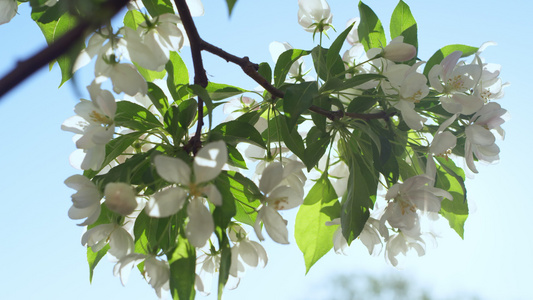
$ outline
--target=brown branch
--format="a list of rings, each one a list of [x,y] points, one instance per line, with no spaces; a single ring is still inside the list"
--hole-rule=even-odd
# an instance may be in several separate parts
[[[194,70],[195,73],[194,78],[194,84],[197,84],[204,88],[207,87],[208,83],[207,75],[204,67],[201,53],[202,49],[202,40],[200,37],[185,0],[175,0],[176,6],[189,40],[190,44]],[[201,133],[204,122],[203,121],[203,99],[198,95],[198,121],[195,135],[190,139],[188,143],[184,148],[188,153],[192,151],[195,155],[201,147]]]
[[[28,78],[38,70],[69,51],[74,44],[81,39],[83,39],[89,30],[93,30],[98,27],[109,21],[109,19],[121,10],[130,0],[109,0],[103,4],[95,16],[83,18],[78,21],[78,25],[63,35],[58,39],[28,59],[20,62],[8,73],[4,77],[0,79],[0,98],[12,89]]]
[[[275,98],[284,98],[285,93],[275,87],[257,72],[259,66],[257,64],[250,62],[249,58],[245,56],[246,57],[241,58],[227,52],[222,49],[211,44],[203,40],[201,40],[202,49],[207,51],[226,60],[227,62],[231,62],[241,67],[245,74],[252,78]],[[356,119],[361,119],[367,121],[373,119],[388,119],[396,113],[391,113],[381,112],[368,114],[352,113],[344,112],[340,110],[334,111],[329,111],[315,105],[313,105],[308,109],[311,111],[325,116],[331,120],[339,119],[345,116]]]

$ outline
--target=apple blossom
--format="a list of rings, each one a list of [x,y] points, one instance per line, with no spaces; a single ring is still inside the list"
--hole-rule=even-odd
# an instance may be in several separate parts
[[[482,66],[474,65],[465,65],[459,62],[459,58],[463,55],[461,51],[454,51],[443,59],[441,63],[432,67],[428,75],[429,82],[434,89],[443,94],[439,99],[443,108],[451,114],[460,113],[466,115],[473,114],[483,106],[483,100],[478,96],[469,92],[476,87],[481,75]]]
[[[190,202],[187,208],[188,215],[190,219],[186,229],[186,233],[188,238],[194,246],[199,247],[204,246],[214,229],[214,224],[210,213],[204,204],[203,197],[207,196],[208,200],[219,207],[222,203],[222,197],[216,187],[209,182],[218,176],[227,160],[227,152],[225,143],[222,141],[217,141],[205,145],[197,154],[193,162],[193,172],[189,166],[181,159],[159,155],[155,157],[154,162],[157,172],[162,178],[171,183],[180,185],[159,191],[151,197],[146,206],[146,211],[149,216],[160,218],[169,216],[175,214],[181,209],[188,197],[190,198]],[[193,173],[195,177],[193,181],[191,178]]]
[[[499,160],[499,148],[495,143],[495,137],[491,130],[493,130],[497,132],[502,139],[505,133],[500,126],[505,121],[503,117],[507,112],[504,108],[503,110],[500,105],[494,102],[492,102],[483,106],[472,118],[470,122],[470,125],[465,128],[466,139],[465,144],[465,160],[466,164],[471,171],[475,173],[479,173],[474,163],[473,153],[480,160],[491,163]]]
[[[317,31],[322,32],[328,30],[332,21],[332,16],[329,5],[326,0],[298,0],[299,9],[298,12],[298,22],[306,31],[311,32],[315,32]]]
[[[169,51],[178,51],[182,48],[184,41],[184,36],[177,24],[181,22],[179,16],[172,14],[163,14],[149,21],[145,21],[139,25],[136,31],[128,27],[124,27],[124,37],[130,59],[144,68],[157,71],[162,71],[169,59]]]
[[[82,175],[73,175],[65,180],[65,184],[69,187],[78,191],[72,195],[72,200],[73,204],[68,213],[69,218],[76,220],[86,218],[86,220],[78,225],[83,226],[89,225],[95,222],[99,217],[101,210],[100,202],[102,197],[95,184],[86,177]]]
[[[132,269],[142,262],[144,261],[144,274],[146,279],[155,291],[159,298],[163,298],[163,292],[169,291],[170,268],[168,262],[163,260],[158,260],[154,255],[145,255],[137,253],[132,253],[125,256],[121,257],[114,267],[114,275],[119,276],[122,284],[125,285],[127,282]]]
[[[105,188],[104,195],[105,193],[105,204],[110,210],[125,216],[131,214],[135,209],[138,205],[136,199],[136,195],[135,191],[131,185],[120,182],[115,183],[108,183]]]
[[[104,160],[105,152],[105,145],[113,138],[115,126],[114,121],[117,106],[113,95],[108,91],[100,89],[100,85],[93,82],[88,88],[92,101],[81,99],[74,109],[77,115],[69,118],[61,125],[61,129],[75,133],[76,147],[84,150],[85,155],[81,164],[81,169],[86,170],[91,169],[96,170],[100,169]]]
[[[134,242],[132,236],[122,227],[116,224],[100,224],[90,229],[82,235],[82,245],[89,247],[96,253],[108,244],[111,246],[108,253],[119,259],[133,252],[134,246]]]
[[[415,103],[419,102],[429,94],[429,88],[426,83],[427,81],[426,77],[422,74],[416,72],[417,68],[424,62],[420,62],[413,65],[414,66],[402,65],[388,64],[386,70],[382,73],[389,79],[383,83],[384,93],[392,95],[397,95],[398,100],[394,106],[401,111],[402,118],[411,129],[420,130],[423,128],[424,123],[427,119],[419,115],[415,110]]]

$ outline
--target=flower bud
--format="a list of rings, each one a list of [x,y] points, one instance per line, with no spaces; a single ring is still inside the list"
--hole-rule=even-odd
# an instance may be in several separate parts
[[[401,42],[403,43],[391,43],[383,49],[383,57],[390,60],[394,62],[400,62],[407,61],[415,57],[416,53],[416,48],[412,45],[408,44]]]
[[[136,196],[133,188],[129,184],[123,183],[108,183],[105,188],[105,202],[108,208],[112,211],[118,213],[122,215],[128,215],[132,213],[137,206]]]

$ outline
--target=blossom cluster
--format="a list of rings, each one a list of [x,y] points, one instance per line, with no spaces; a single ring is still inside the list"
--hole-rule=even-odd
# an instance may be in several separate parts
[[[462,230],[468,210],[464,180],[466,174],[478,173],[478,162],[493,163],[500,159],[496,138],[503,139],[507,111],[499,105],[506,85],[500,78],[500,66],[484,62],[482,55],[489,42],[478,48],[455,44],[443,48],[425,62],[418,58],[416,35],[397,34],[387,43],[382,27],[374,28],[372,40],[364,20],[378,19],[369,7],[360,2],[361,18],[352,18],[327,50],[323,38],[332,27],[333,15],[326,0],[298,0],[297,20],[303,30],[321,38],[319,44],[311,50],[297,49],[287,42],[272,42],[269,46],[275,69],[264,62],[254,76],[265,76],[261,90],[251,91],[224,84],[208,83],[206,87],[190,84],[187,67],[178,54],[189,42],[186,18],[181,18],[173,0],[155,5],[149,1],[130,1],[122,27],[101,26],[93,33],[71,67],[74,73],[94,63],[94,79],[87,88],[90,100],[82,98],[74,109],[76,115],[64,121],[61,129],[74,133],[75,150],[70,157],[71,164],[85,173],[67,178],[64,184],[75,190],[68,216],[87,228],[80,241],[91,250],[88,255],[108,255],[115,264],[113,271],[125,286],[132,270],[137,267],[159,297],[171,294],[191,295],[195,290],[209,294],[215,275],[227,288],[235,288],[247,270],[268,264],[268,255],[261,243],[267,237],[280,244],[291,244],[290,230],[294,225],[295,241],[303,252],[308,269],[330,249],[343,254],[354,240],[360,240],[372,256],[384,252],[385,259],[394,266],[399,265],[399,255],[414,251],[419,255],[426,254],[426,243],[436,236],[429,225],[444,216],[461,236]],[[17,1],[0,0],[0,24],[8,22],[17,12]],[[188,0],[186,6],[194,18],[203,15],[204,8],[200,0]],[[220,103],[227,119],[212,127],[213,116]],[[411,14],[407,5],[401,0],[394,14]],[[298,209],[296,220],[285,220],[284,210]],[[310,241],[325,244],[320,250],[308,248]],[[53,7],[61,1],[48,1],[42,6]],[[209,116],[209,128],[202,127],[205,116]],[[89,260],[91,271],[99,261]],[[463,160],[464,170],[455,163]]]

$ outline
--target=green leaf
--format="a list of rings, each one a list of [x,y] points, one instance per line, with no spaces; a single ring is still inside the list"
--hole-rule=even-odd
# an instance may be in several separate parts
[[[155,17],[163,14],[168,13],[174,14],[175,13],[172,5],[170,1],[173,1],[171,0],[142,0],[143,3],[149,13],[152,17]]]
[[[374,106],[377,102],[377,98],[372,96],[373,95],[364,95],[360,96],[357,96],[349,103],[347,108],[346,109],[347,112],[354,113],[363,113],[365,112]]]
[[[290,129],[294,130],[298,119],[302,113],[308,109],[312,105],[314,97],[318,95],[318,86],[317,82],[313,81],[290,86],[285,92],[284,101],[283,103],[285,115],[287,116],[287,124]]]
[[[207,88],[206,86],[206,91],[207,91],[212,101],[217,101],[221,100],[238,95],[249,91],[238,87],[237,87],[225,84],[221,84],[217,83],[209,82]]]
[[[99,262],[106,254],[110,248],[109,244],[106,245],[106,246],[96,253],[92,251],[91,247],[87,247],[87,258],[89,266],[90,274],[90,283],[92,283],[92,279],[94,274],[94,270],[97,265]]]
[[[162,79],[164,78],[166,74],[166,70],[163,70],[159,72],[147,69],[140,66],[137,63],[133,62],[135,66],[139,72],[145,79],[148,83],[152,82],[157,79]]]
[[[277,121],[276,123],[279,129],[282,138],[288,148],[296,155],[301,159],[304,159],[304,153],[305,149],[302,137],[300,135],[297,130],[289,130],[287,123],[287,118],[282,115],[276,117]]]
[[[312,127],[309,131],[307,135],[306,140],[307,147],[304,151],[304,159],[302,160],[306,166],[308,171],[314,168],[315,166],[322,157],[326,151],[330,142],[330,134],[321,130],[317,127]]]
[[[260,205],[260,201],[258,201],[262,196],[260,191],[253,181],[238,172],[232,171],[224,171],[215,179],[215,185],[220,192],[223,198],[223,205],[227,205],[226,211],[223,210],[219,211],[215,210],[215,218],[219,218],[219,224],[227,227],[227,225],[233,216],[238,221],[253,226],[256,218],[255,208],[256,208]]]
[[[377,16],[372,9],[360,1],[359,6],[360,17],[361,21],[358,27],[358,34],[360,42],[363,44],[365,51],[374,48],[385,47],[387,43],[385,33],[381,22]]]
[[[248,123],[243,122],[235,120],[233,121],[225,122],[212,129],[211,134],[220,134],[221,136],[227,143],[235,145],[239,142],[251,143],[260,147],[266,150],[266,146],[261,135],[256,128]]]
[[[173,299],[188,300],[194,300],[195,296],[195,291],[194,286],[195,282],[196,254],[195,247],[191,245],[187,239],[180,234],[179,237],[177,246],[172,253],[167,254],[167,258],[170,266],[170,280],[169,278],[170,289]]]
[[[296,242],[299,248],[303,253],[306,266],[306,275],[315,263],[333,247],[333,236],[338,226],[326,226],[325,223],[339,217],[340,210],[340,206],[334,189],[327,177],[327,173],[325,173],[315,184],[309,192],[304,200],[298,211],[295,222],[295,236]]]
[[[228,152],[229,159],[227,163],[230,165],[240,168],[247,169],[246,162],[245,162],[243,157],[236,147],[232,145],[228,144],[226,144],[226,145]]]
[[[370,214],[369,210],[373,207],[376,197],[378,181],[378,175],[372,166],[372,154],[367,150],[364,152],[352,141],[356,138],[352,137],[350,143],[346,144],[341,139],[344,148],[342,152],[343,157],[347,162],[350,172],[347,187],[347,191],[344,198],[341,213],[341,223],[343,235],[349,244],[360,235]]]
[[[117,126],[121,126],[141,131],[146,131],[150,129],[158,127],[162,127],[161,122],[148,110],[142,106],[132,102],[126,101],[118,101],[117,104],[117,113],[115,117],[115,123]]]
[[[42,32],[46,40],[49,45],[55,42],[64,34],[74,28],[77,24],[77,18],[67,13],[67,9],[66,5],[58,5],[51,7],[44,6],[40,7],[34,7],[32,10],[32,19],[35,20]],[[85,48],[85,44],[82,39],[73,43],[68,51],[56,60],[50,62],[50,70],[56,61],[61,69],[62,78],[59,87],[61,86],[72,77],[72,68],[81,50]]]
[[[325,82],[325,84],[321,86],[320,91],[322,93],[337,91],[343,91],[347,89],[357,87],[357,86],[373,80],[379,80],[387,78],[383,75],[377,74],[357,74],[348,79],[342,80],[338,78],[334,77]]]
[[[177,52],[170,52],[170,57],[169,61],[166,65],[165,68],[168,74],[167,81],[167,85],[172,96],[175,102],[181,99],[185,96],[186,92],[181,91],[182,86],[189,84],[189,76],[187,68],[184,62],[181,58]]]
[[[325,81],[329,81],[333,78],[343,78],[344,76],[345,66],[342,60],[338,54],[334,55],[330,55],[328,49],[323,48],[320,46],[316,46],[311,53],[314,65],[319,77]],[[328,65],[327,57],[331,57],[329,63],[332,65]]]
[[[177,114],[179,124],[184,128],[189,128],[189,127],[196,117],[197,113],[198,105],[195,99],[189,99],[181,102],[178,107],[178,116]]]
[[[116,138],[107,143],[105,149],[105,158],[102,164],[103,167],[107,166],[108,164],[120,155],[129,147],[135,142],[139,140],[139,138],[145,133],[141,132],[133,132],[128,134],[123,135]],[[91,170],[87,170],[83,173],[86,177],[91,178],[95,176],[100,171]]]
[[[269,64],[265,62],[261,63],[259,65],[258,73],[268,82],[272,82],[272,70]]]
[[[226,1],[228,8],[228,16],[231,16],[235,3],[236,5],[237,0],[226,0]]]
[[[128,10],[124,17],[124,25],[137,31],[138,25],[146,21],[142,13],[136,10]]]
[[[391,39],[393,39],[399,36],[404,36],[404,43],[410,44],[414,46],[418,49],[417,33],[417,24],[412,14],[408,5],[402,0],[400,1],[393,12],[391,19],[390,28]]]
[[[439,164],[437,167],[437,173],[435,186],[449,192],[453,197],[453,201],[445,198],[441,203],[441,209],[440,214],[442,215],[448,220],[450,227],[456,231],[460,237],[464,239],[464,225],[468,216],[468,205],[466,199],[466,189],[464,183],[465,176],[463,170],[455,165],[455,163],[450,159],[440,157],[436,157]]]
[[[164,116],[169,108],[169,103],[167,97],[163,91],[155,84],[151,82],[148,82],[148,91],[147,95],[148,95],[151,101],[159,112]]]
[[[432,67],[441,63],[444,58],[450,54],[455,51],[462,51],[462,57],[466,57],[475,54],[479,48],[460,44],[455,44],[446,46],[435,52],[427,62],[425,66],[423,72],[427,77]]]
[[[335,40],[332,44],[330,48],[328,49],[326,57],[326,66],[328,70],[329,70],[333,69],[335,65],[341,63],[344,67],[344,64],[340,56],[340,52],[343,45],[346,39],[346,38],[353,26],[353,24],[352,24],[341,33]],[[344,68],[341,70],[344,71]]]
[[[231,262],[232,255],[231,254],[231,248],[229,243],[229,239],[225,231],[226,226],[222,228],[218,226],[215,230],[215,235],[216,233],[219,243],[219,250],[221,255],[220,258],[219,272],[218,293],[218,300],[222,299],[223,290],[226,284],[230,274]]]
[[[280,87],[285,82],[287,75],[293,63],[297,61],[301,57],[309,54],[312,52],[298,49],[290,49],[282,53],[278,58],[274,71],[274,87]]]

